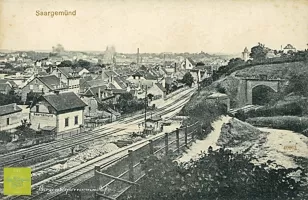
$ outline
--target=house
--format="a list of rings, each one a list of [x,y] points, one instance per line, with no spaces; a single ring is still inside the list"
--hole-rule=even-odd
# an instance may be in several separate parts
[[[152,87],[148,89],[147,93],[150,94],[152,94],[154,97],[154,99],[163,98],[165,98],[167,90],[165,90],[167,89],[163,87],[161,83],[155,83]]]
[[[79,76],[83,77],[90,73],[87,69],[81,67],[77,67],[75,70],[79,75]]]
[[[103,86],[97,86],[88,88],[85,93],[83,93],[81,97],[82,99],[88,106],[86,106],[85,110],[85,114],[86,116],[90,116],[93,111],[93,113],[92,115],[97,111],[98,107],[99,104],[106,103],[115,103],[115,96],[112,92],[112,91],[108,89],[106,85],[101,85]]]
[[[187,70],[193,69],[195,67],[196,63],[190,58],[186,58],[181,64],[181,68]]]
[[[209,70],[203,69],[199,69],[195,68],[195,69],[190,70],[190,72],[194,79],[194,82],[197,83],[211,76],[211,73],[207,71]]]
[[[42,94],[47,94],[51,92],[53,93],[55,90],[60,91],[66,91],[68,90],[68,86],[60,81],[60,79],[54,75],[49,75],[47,76],[35,76],[33,80],[27,83],[21,90],[21,99],[22,101],[26,101],[29,93],[37,94],[41,95]]]
[[[84,110],[87,105],[73,92],[67,92],[61,93],[55,92],[55,93],[43,95],[38,98],[36,102],[33,103],[30,107],[30,118],[31,128],[37,130],[42,128],[46,126],[51,127],[55,127],[55,130],[57,133],[77,130],[84,125]]]
[[[126,80],[142,90],[143,90],[147,87],[148,88],[152,87],[155,83],[161,83],[165,88],[165,78],[156,73],[152,70],[148,71],[142,71],[140,70],[130,76],[127,77]]]
[[[113,78],[119,76],[119,74],[118,74],[113,70],[102,70],[101,79],[107,82],[113,82]]]
[[[57,66],[52,72],[52,74],[57,76],[60,80],[68,86],[68,90],[77,93],[81,92],[80,91],[80,80],[81,76],[79,75],[77,71],[74,70],[70,67],[59,67]]]
[[[287,44],[283,49],[283,53],[288,54],[294,52],[296,52],[296,50],[291,44]]]
[[[21,125],[22,113],[22,109],[19,107],[18,107],[16,103],[13,103],[11,104],[0,106],[0,131],[12,129],[17,127]]]

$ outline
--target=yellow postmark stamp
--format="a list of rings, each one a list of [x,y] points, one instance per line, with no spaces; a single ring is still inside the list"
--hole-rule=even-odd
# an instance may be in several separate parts
[[[4,168],[4,195],[31,195],[31,168],[18,168],[11,167],[7,168]]]

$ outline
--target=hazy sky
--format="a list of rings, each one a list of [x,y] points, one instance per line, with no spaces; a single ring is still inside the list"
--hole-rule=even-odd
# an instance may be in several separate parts
[[[308,0],[188,0],[99,0],[0,0],[0,49],[23,50],[49,50],[58,43],[62,44],[66,50],[87,50],[104,51],[107,45],[115,45],[117,52],[135,52],[138,46],[141,52],[198,52],[203,51],[208,52],[237,53],[242,52],[245,46],[249,48],[260,42],[271,48],[280,49],[280,45],[292,44],[298,49],[307,48],[308,38]],[[51,11],[76,10],[76,16],[58,16],[50,17],[36,16],[36,10]]]

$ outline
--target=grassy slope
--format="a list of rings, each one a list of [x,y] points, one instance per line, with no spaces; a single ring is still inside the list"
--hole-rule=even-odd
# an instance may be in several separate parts
[[[303,72],[308,70],[308,64],[303,62],[293,62],[291,63],[269,64],[265,65],[259,65],[244,69],[236,72],[236,75],[241,76],[246,76],[250,77],[253,76],[257,76],[260,74],[266,74],[270,77],[275,78],[289,78],[289,77],[291,73],[295,73],[299,74]]]
[[[308,64],[303,62],[293,62],[291,63],[270,64],[266,65],[259,65],[237,71],[236,70],[236,74],[240,76],[257,76],[260,74],[267,74],[271,77],[276,78],[289,78],[290,74],[295,73],[301,73],[304,71],[308,70]],[[226,89],[226,94],[231,98],[231,103],[237,101],[236,97],[237,95],[237,87],[239,83],[239,79],[233,76],[228,76],[215,82],[207,88],[203,88],[199,94],[196,93],[187,104],[184,110],[195,110],[197,105],[204,101],[211,91],[215,91],[218,87],[222,87]]]

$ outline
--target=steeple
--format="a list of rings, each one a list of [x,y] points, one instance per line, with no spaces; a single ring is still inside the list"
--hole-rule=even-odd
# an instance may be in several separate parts
[[[249,52],[247,47],[245,47],[243,52],[242,53],[242,58],[245,62],[246,61],[249,59]]]

